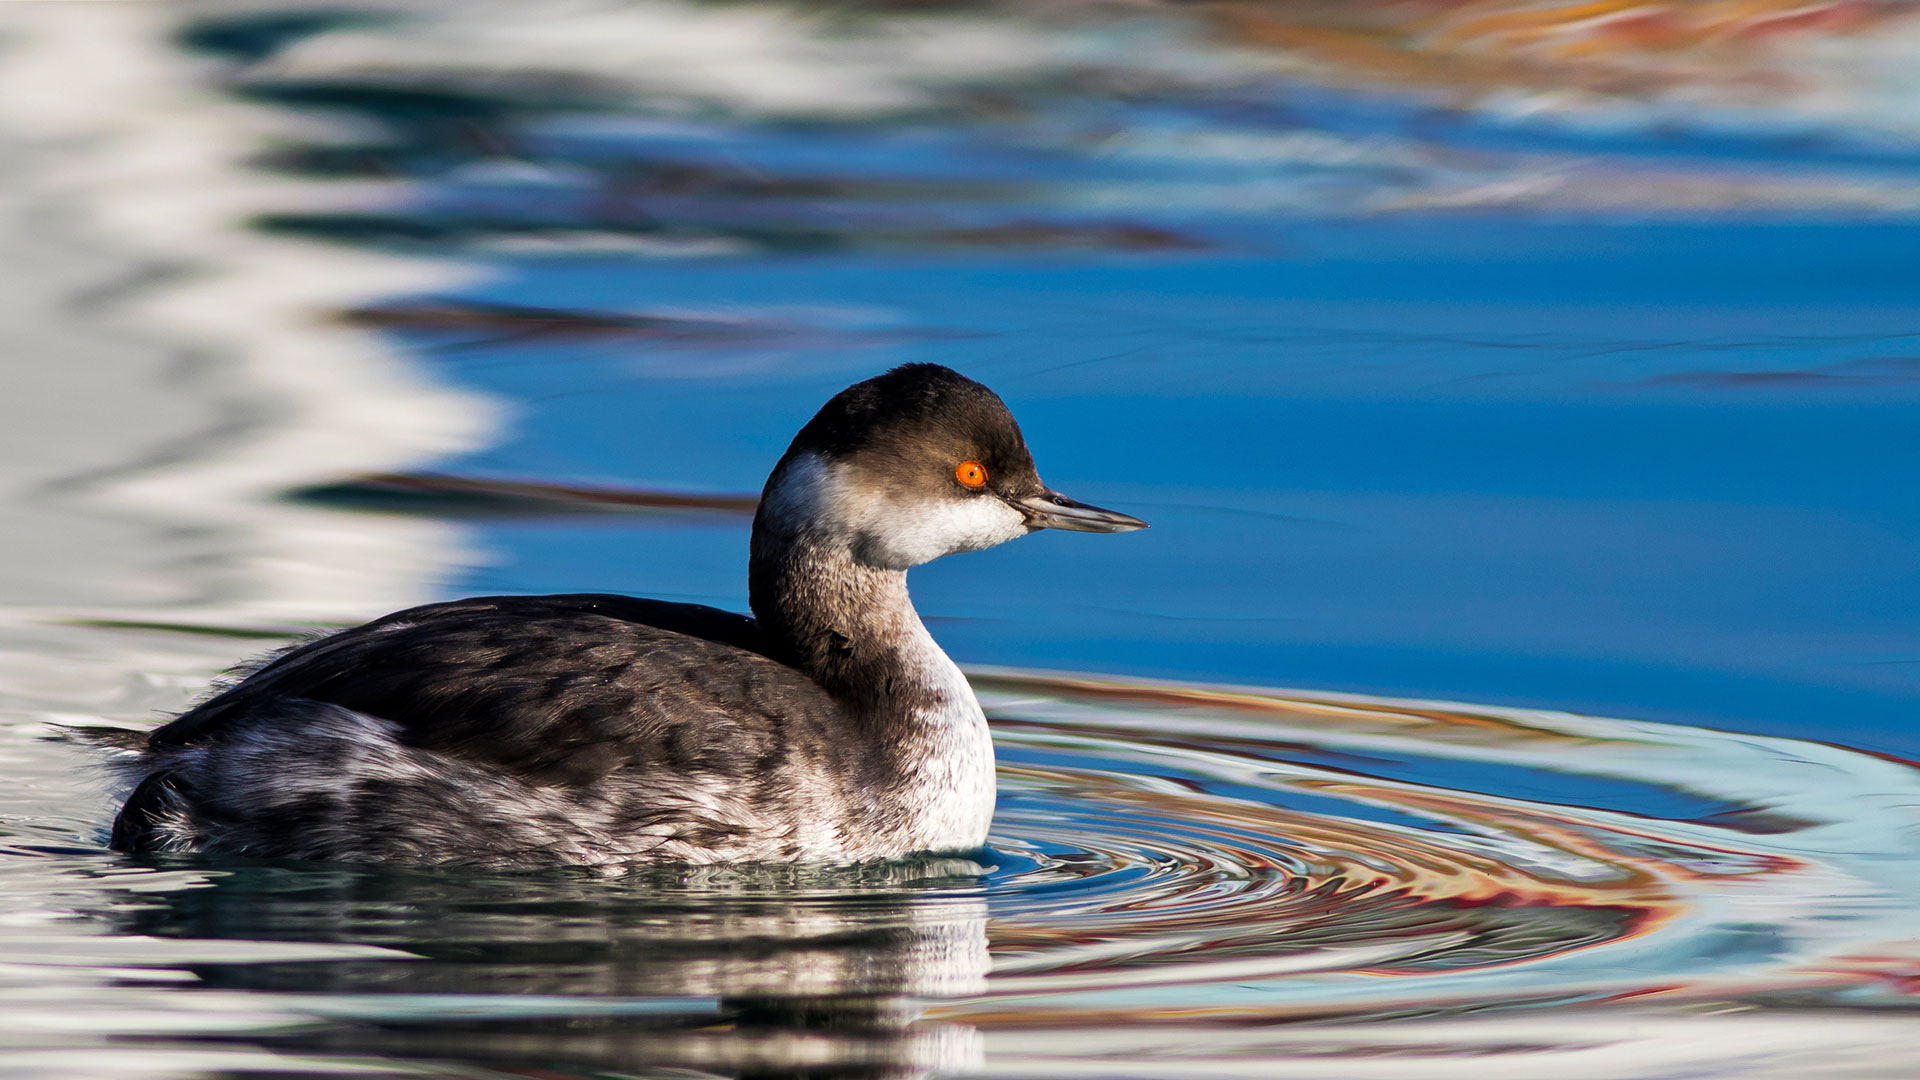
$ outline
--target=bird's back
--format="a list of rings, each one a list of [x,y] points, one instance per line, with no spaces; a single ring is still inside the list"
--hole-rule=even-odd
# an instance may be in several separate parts
[[[154,733],[132,770],[137,785],[114,825],[113,845],[124,850],[204,850],[256,856],[365,861],[396,859],[493,865],[610,864],[651,858],[695,862],[861,858],[864,807],[854,793],[872,764],[859,754],[858,720],[803,673],[772,658],[753,620],[714,609],[606,595],[478,598],[412,609],[290,649]]]

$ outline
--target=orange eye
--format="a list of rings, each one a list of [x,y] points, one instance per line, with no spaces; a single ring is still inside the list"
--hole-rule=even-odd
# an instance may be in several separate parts
[[[987,473],[983,466],[977,461],[968,460],[960,463],[956,468],[954,474],[956,480],[962,485],[968,488],[979,488],[987,482]]]

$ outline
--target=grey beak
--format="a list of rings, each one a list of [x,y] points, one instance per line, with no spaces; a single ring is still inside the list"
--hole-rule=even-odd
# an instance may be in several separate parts
[[[1049,528],[1085,532],[1108,533],[1132,531],[1148,527],[1146,522],[1128,515],[1078,502],[1051,490],[1043,490],[1037,494],[1007,499],[1009,503],[1025,515],[1029,528]]]

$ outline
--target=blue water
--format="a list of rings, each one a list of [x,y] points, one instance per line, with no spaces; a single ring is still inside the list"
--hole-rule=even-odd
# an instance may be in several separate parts
[[[919,570],[915,594],[961,659],[1390,692],[1626,714],[1841,741],[1912,756],[1920,746],[1920,389],[1912,228],[1875,223],[1590,224],[1420,218],[1344,225],[1287,222],[1272,256],[1110,257],[1035,268],[1028,259],[824,257],[647,265],[599,260],[511,266],[478,297],[521,304],[620,310],[878,309],[920,337],[788,357],[708,345],[605,343],[423,349],[445,375],[521,403],[511,435],[458,467],[485,475],[587,477],[654,488],[751,491],[813,404],[850,379],[910,359],[946,362],[989,382],[1015,406],[1048,480],[1089,500],[1135,509],[1155,530],[1107,544],[1052,537]],[[457,588],[508,591],[556,589],[583,581],[740,607],[745,522],[625,531],[600,523],[487,526],[481,535],[497,560]]]

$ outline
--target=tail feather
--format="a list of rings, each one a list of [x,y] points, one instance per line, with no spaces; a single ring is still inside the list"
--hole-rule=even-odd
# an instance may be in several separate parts
[[[56,726],[55,737],[109,751],[124,752],[141,752],[148,748],[151,730],[114,727],[99,725]]]

